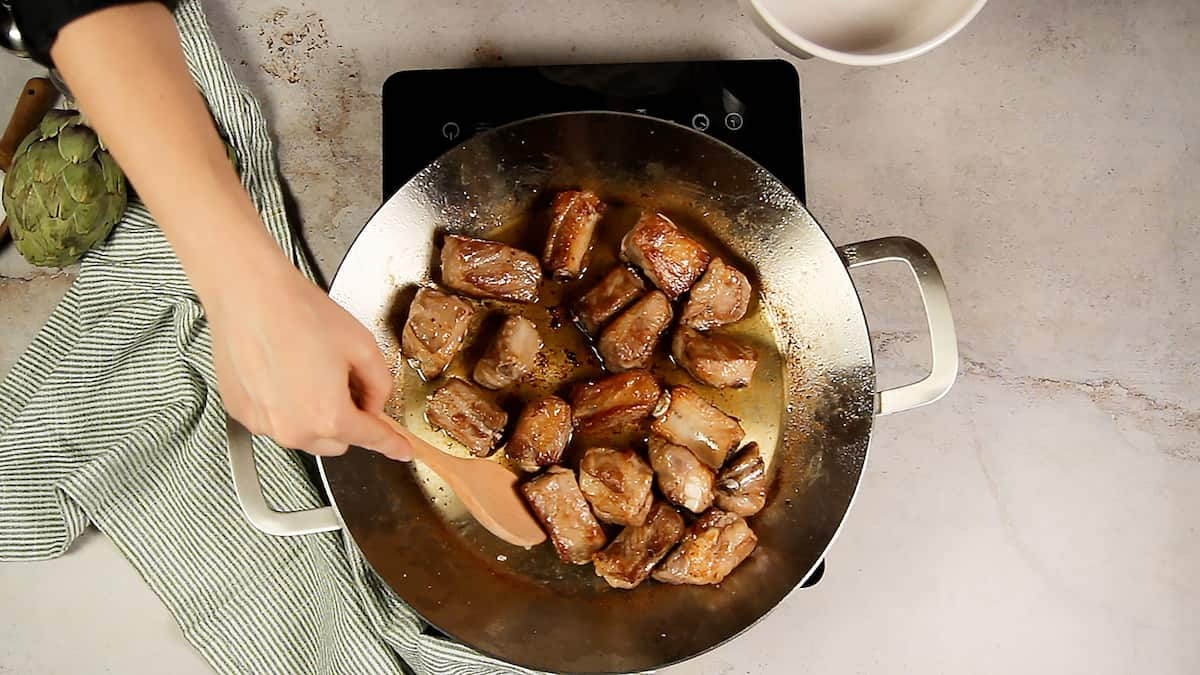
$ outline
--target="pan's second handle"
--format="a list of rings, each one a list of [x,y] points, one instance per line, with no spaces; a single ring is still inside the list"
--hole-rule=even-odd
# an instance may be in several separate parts
[[[930,373],[917,382],[878,392],[876,396],[876,414],[884,415],[905,411],[934,402],[946,394],[956,379],[958,367],[957,341],[946,288],[938,268],[926,248],[916,241],[903,237],[888,237],[840,246],[838,250],[848,269],[884,262],[904,262],[914,274],[923,301],[930,334],[932,365]]]
[[[288,512],[275,511],[266,502],[257,471],[250,433],[243,425],[232,418],[227,416],[227,426],[229,441],[230,461],[236,495],[244,514],[251,524],[262,532],[279,536],[301,535],[340,529],[341,525],[333,507],[327,506],[302,511]]]

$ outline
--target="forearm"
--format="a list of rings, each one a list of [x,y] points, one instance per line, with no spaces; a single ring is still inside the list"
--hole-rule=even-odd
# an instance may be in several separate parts
[[[82,17],[63,28],[50,53],[90,123],[105,142],[170,241],[203,303],[220,303],[232,277],[277,273],[287,261],[262,225],[261,219],[234,171],[205,104],[186,67],[173,18],[164,6],[156,3],[117,6]]]
[[[82,109],[166,234],[206,309],[211,330],[213,364],[225,410],[255,433],[269,435],[282,443],[322,455],[341,454],[350,445],[371,448],[398,459],[411,459],[411,448],[381,416],[394,380],[371,332],[292,266],[267,231],[229,161],[209,112],[188,71],[172,16],[161,5],[147,3],[113,7],[84,15],[58,29],[50,54]],[[71,0],[94,5],[108,0]]]

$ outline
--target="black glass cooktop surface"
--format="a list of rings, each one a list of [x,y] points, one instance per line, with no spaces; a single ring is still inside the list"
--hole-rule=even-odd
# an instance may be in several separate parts
[[[386,82],[383,91],[383,195],[388,196],[440,154],[476,133],[506,123],[541,114],[583,110],[604,110],[646,114],[688,125],[733,145],[769,169],[804,200],[805,196],[799,78],[794,66],[782,60],[736,60],[695,62],[536,67],[496,67],[395,72]]]

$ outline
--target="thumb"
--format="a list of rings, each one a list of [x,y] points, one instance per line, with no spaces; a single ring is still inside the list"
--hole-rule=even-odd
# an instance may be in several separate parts
[[[397,424],[384,415],[374,415],[356,408],[351,415],[352,429],[349,437],[345,439],[348,443],[373,450],[392,459],[403,461],[411,460],[413,456],[412,446],[396,429]]]

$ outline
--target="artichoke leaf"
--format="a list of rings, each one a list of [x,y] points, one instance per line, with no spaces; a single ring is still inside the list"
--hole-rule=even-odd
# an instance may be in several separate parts
[[[61,130],[58,136],[58,150],[64,160],[76,164],[89,160],[95,153],[99,146],[96,134],[86,127],[78,126],[70,126]]]
[[[76,232],[81,235],[86,235],[94,230],[101,229],[112,223],[107,219],[109,208],[105,200],[97,200],[89,202],[80,203],[71,210],[69,216],[72,228]]]
[[[102,172],[95,162],[88,162],[83,164],[70,164],[63,168],[62,179],[67,191],[74,200],[81,203],[94,202],[107,193]]]
[[[24,171],[16,172],[10,171],[4,176],[3,183],[3,193],[5,201],[5,213],[12,211],[7,205],[9,201],[25,193],[28,189],[31,177],[29,171]]]
[[[41,139],[53,138],[63,129],[69,125],[78,124],[82,118],[77,111],[57,109],[50,109],[43,118],[39,125],[38,129]]]
[[[104,223],[114,224],[121,220],[124,214],[127,204],[127,195],[123,192],[107,200],[107,211],[104,217]]]
[[[30,229],[36,229],[39,221],[58,216],[58,210],[55,204],[56,185],[58,181],[50,182],[41,182],[33,181],[30,186],[30,190],[24,200],[24,208],[20,220],[22,224]]]
[[[73,225],[70,221],[56,218],[48,220],[42,231],[43,238],[41,244],[43,248],[42,255],[43,259],[42,266],[50,266],[61,267],[77,262],[86,248],[80,248],[84,243],[73,230]]]
[[[57,143],[49,141],[39,141],[30,145],[25,154],[14,160],[13,165],[9,168],[12,173],[28,172],[31,181],[35,183],[44,183],[55,179],[63,167],[65,163],[58,151]]]
[[[18,157],[25,153],[25,152],[32,143],[41,139],[40,130],[35,128],[35,129],[25,136],[14,152],[13,157]]]
[[[105,190],[111,194],[124,193],[126,189],[125,180],[125,176],[122,170],[108,152],[102,152],[97,155],[103,176]]]

